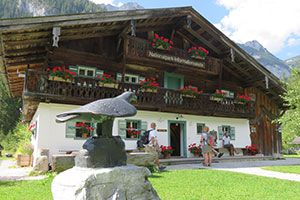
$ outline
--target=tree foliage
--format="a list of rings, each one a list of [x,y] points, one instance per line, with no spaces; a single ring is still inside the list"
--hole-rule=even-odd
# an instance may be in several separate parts
[[[50,15],[69,14],[86,13],[97,12],[101,12],[106,10],[105,8],[92,2],[88,0],[0,0],[0,18],[10,18],[27,17],[41,15]]]
[[[287,89],[287,92],[282,96],[286,103],[285,104],[288,108],[284,114],[279,120],[280,123],[281,121],[282,127],[282,132],[283,148],[285,149],[291,146],[291,142],[295,137],[300,136],[300,66],[296,66],[295,68],[291,68],[291,73],[287,82],[284,83]]]
[[[4,84],[3,83],[1,75],[0,77],[0,133],[2,133],[6,135],[15,128],[16,124],[20,117],[21,99],[19,98],[11,98],[8,94]]]

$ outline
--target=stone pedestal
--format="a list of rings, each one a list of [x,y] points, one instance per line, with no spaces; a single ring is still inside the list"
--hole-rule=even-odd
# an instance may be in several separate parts
[[[75,155],[53,155],[52,158],[52,170],[56,172],[61,172],[71,168],[74,167],[75,163]]]
[[[38,156],[36,160],[36,163],[33,169],[35,171],[44,172],[48,172],[49,168],[48,163],[48,157],[46,156]]]
[[[144,167],[139,167],[132,165],[126,165],[126,166],[107,168],[87,168],[75,167],[58,174],[54,179],[52,183],[52,192],[54,200],[129,200],[158,200],[160,199],[156,192],[153,188],[151,184],[146,178],[151,175],[150,171]]]

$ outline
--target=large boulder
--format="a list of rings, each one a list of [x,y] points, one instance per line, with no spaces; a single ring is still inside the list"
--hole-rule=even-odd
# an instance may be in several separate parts
[[[47,172],[49,169],[48,161],[48,157],[46,156],[38,156],[36,160],[36,163],[33,169],[35,171],[43,172]]]
[[[127,154],[127,163],[130,164],[140,166],[150,166],[154,165],[155,153],[139,152],[132,152]]]
[[[61,172],[71,168],[74,167],[75,163],[75,155],[71,155],[67,154],[65,155],[53,155],[52,158],[52,170],[56,172]]]
[[[147,177],[151,175],[150,171],[144,167],[139,167],[131,165],[126,165],[126,166],[107,168],[87,168],[75,167],[58,174],[54,179],[52,183],[52,192],[54,200],[129,200],[145,200],[147,199],[156,200],[160,199],[156,192],[153,188]]]

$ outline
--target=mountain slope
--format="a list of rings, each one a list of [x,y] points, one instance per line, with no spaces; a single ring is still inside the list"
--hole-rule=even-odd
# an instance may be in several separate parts
[[[253,57],[261,64],[279,78],[286,77],[288,77],[290,73],[290,69],[288,65],[283,61],[273,55],[258,42],[254,40],[255,41],[251,41],[244,43],[246,44],[237,44],[250,55]]]
[[[294,67],[297,65],[298,67],[300,64],[300,55],[298,56],[296,56],[288,59],[284,61],[286,65]]]
[[[104,5],[106,4],[100,4],[101,6],[106,7],[107,10],[109,11],[124,10],[130,10],[143,9],[145,8],[136,3],[132,2],[128,2],[128,3],[122,5],[118,7],[119,6],[114,6],[110,4]]]
[[[99,12],[107,10],[100,5],[98,5],[88,0],[0,0],[0,18],[15,18],[19,17],[40,16],[54,15],[63,14],[69,14],[84,13]]]

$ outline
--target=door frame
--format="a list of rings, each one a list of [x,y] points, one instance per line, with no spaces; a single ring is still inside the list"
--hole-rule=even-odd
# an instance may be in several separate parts
[[[183,138],[182,142],[183,148],[183,156],[186,157],[187,157],[187,144],[186,129],[186,121],[180,121],[172,120],[168,120],[168,146],[170,146],[171,138],[170,129],[171,131],[170,127],[171,123],[174,123],[183,124]]]
[[[164,73],[164,88],[168,88],[168,78],[171,77],[180,79],[180,87],[183,88],[184,86],[184,75],[176,74],[165,72]]]

